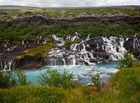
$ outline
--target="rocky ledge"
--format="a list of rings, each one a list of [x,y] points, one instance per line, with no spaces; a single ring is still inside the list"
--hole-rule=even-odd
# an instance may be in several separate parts
[[[140,18],[139,16],[135,16],[121,15],[104,16],[86,16],[80,17],[70,18],[54,19],[41,16],[37,15],[31,15],[33,16],[29,16],[20,18],[16,18],[6,21],[0,20],[1,25],[2,24],[5,24],[9,26],[10,26],[14,23],[27,22],[29,23],[34,22],[41,22],[39,23],[48,25],[59,22],[104,22],[115,23],[119,24],[118,23],[124,22],[128,24],[136,24],[140,23]]]

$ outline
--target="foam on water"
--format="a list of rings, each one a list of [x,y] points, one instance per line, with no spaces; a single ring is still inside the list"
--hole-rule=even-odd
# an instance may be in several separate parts
[[[81,65],[83,66],[79,65],[73,65],[67,66],[69,65],[61,66],[57,66],[43,67],[42,69],[36,70],[24,70],[27,76],[27,79],[31,81],[34,85],[37,85],[38,81],[39,78],[38,78],[40,75],[45,73],[48,68],[53,69],[51,70],[56,70],[60,73],[63,73],[65,69],[67,72],[68,70],[68,72],[73,74],[73,79],[74,81],[78,81],[79,80],[82,85],[87,85],[92,83],[91,78],[91,76],[98,73],[100,74],[100,78],[101,82],[107,82],[108,78],[115,74],[118,71],[117,66],[117,62],[109,62],[111,63],[106,63],[98,64],[94,66],[87,66]]]

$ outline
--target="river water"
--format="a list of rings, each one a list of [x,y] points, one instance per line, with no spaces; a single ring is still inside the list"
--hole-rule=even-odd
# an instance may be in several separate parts
[[[43,68],[36,70],[24,70],[28,80],[30,80],[33,84],[34,85],[38,85],[38,80],[40,75],[45,73],[47,69],[51,69],[55,70],[54,69],[58,71],[59,73],[63,73],[65,69],[67,72],[68,70],[68,72],[73,74],[73,80],[76,81],[81,81],[79,82],[83,85],[88,85],[92,83],[91,80],[91,76],[98,73],[100,74],[100,81],[105,83],[106,81],[118,71],[117,66],[118,68],[118,63],[116,62],[108,62],[110,63],[105,63],[97,64],[93,66],[77,65],[73,65],[57,66],[43,67]]]

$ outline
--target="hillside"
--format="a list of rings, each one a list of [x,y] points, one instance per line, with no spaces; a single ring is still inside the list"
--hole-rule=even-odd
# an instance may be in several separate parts
[[[104,45],[106,45],[104,40],[100,39],[103,37],[107,37],[111,41],[110,36],[114,36],[118,38],[115,40],[118,47],[114,50],[119,53],[120,51],[123,52],[120,48],[121,36],[124,38],[124,43],[123,47],[127,50],[131,51],[135,56],[137,58],[139,58],[139,48],[140,26],[140,6],[111,7],[105,7],[83,8],[41,8],[27,7],[13,6],[11,7],[5,6],[0,8],[0,51],[2,60],[7,62],[10,60],[17,60],[21,59],[20,63],[25,64],[21,61],[27,58],[27,61],[31,59],[36,59],[40,61],[45,61],[41,59],[48,58],[49,51],[53,48],[58,47],[58,49],[62,49],[66,52],[71,49],[72,44],[74,45],[77,43],[79,43],[76,49],[80,51],[85,47],[82,46],[89,43],[90,47],[86,47],[87,53],[94,51],[93,55],[99,54],[98,56],[102,58],[102,62],[107,60],[112,60],[109,55],[113,53],[107,53],[106,49],[100,48]],[[136,47],[132,48],[132,42],[137,42]],[[89,61],[96,62],[100,62],[90,57]],[[97,40],[99,44],[97,45],[93,40]],[[139,38],[137,39],[135,41],[134,35]],[[56,41],[58,37],[62,41]],[[86,60],[84,64],[89,64]],[[90,40],[86,41],[87,36]],[[119,55],[114,58],[118,59]],[[77,53],[78,57],[81,55]],[[84,44],[82,40],[85,40]],[[61,47],[58,46],[60,43]],[[126,38],[130,38],[129,40]]]

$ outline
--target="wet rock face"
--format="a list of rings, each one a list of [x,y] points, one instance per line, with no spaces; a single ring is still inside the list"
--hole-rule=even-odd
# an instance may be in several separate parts
[[[138,37],[134,36],[135,37],[129,38],[124,42],[124,47],[136,57],[134,58],[140,59],[140,39]]]
[[[101,37],[95,37],[90,39],[85,43],[88,45],[90,45],[85,48],[88,50],[92,50],[98,46],[99,45],[103,45],[103,41]],[[98,48],[98,50],[99,50],[99,49]]]

